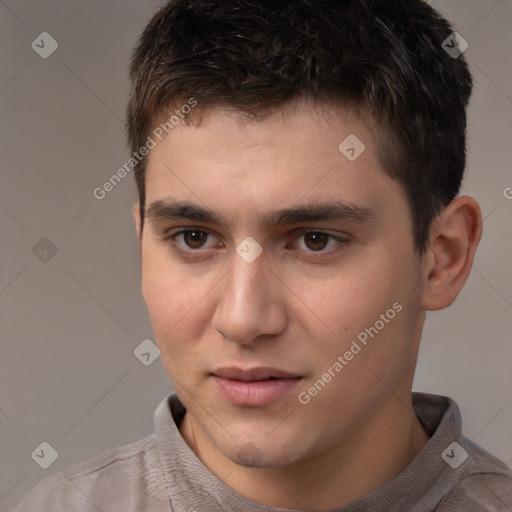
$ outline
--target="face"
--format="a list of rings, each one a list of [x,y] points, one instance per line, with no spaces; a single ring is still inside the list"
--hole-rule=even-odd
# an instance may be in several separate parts
[[[382,421],[400,396],[408,401],[423,318],[417,291],[421,278],[421,259],[414,250],[410,212],[401,186],[383,173],[376,151],[375,128],[358,114],[338,106],[324,112],[303,102],[291,105],[264,120],[243,122],[237,114],[219,110],[206,110],[199,125],[179,125],[150,152],[147,170],[146,216],[141,236],[143,292],[164,366],[195,429],[223,456],[245,466],[282,467],[320,456],[359,431],[361,425]],[[366,147],[356,159],[363,146],[351,139],[339,150],[339,145],[353,133]]]

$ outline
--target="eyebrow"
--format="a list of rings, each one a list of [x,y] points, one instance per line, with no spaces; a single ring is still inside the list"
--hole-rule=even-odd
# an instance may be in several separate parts
[[[324,202],[312,202],[278,210],[265,214],[259,224],[267,229],[281,225],[321,221],[340,221],[360,223],[373,223],[376,219],[375,212],[369,208],[340,200]],[[146,215],[150,221],[182,219],[227,226],[228,222],[223,216],[214,211],[195,203],[168,198],[154,201],[147,207]]]

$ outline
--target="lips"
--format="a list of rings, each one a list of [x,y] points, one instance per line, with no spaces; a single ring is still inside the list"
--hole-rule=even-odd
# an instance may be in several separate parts
[[[271,379],[283,379],[298,378],[298,376],[278,369],[262,367],[244,370],[234,367],[227,367],[216,370],[213,374],[219,377],[226,379],[248,382],[255,381],[263,381]]]
[[[293,390],[293,389],[303,377],[301,377],[279,369],[262,367],[249,369],[242,369],[234,367],[221,368],[213,372],[212,376],[222,396],[234,405],[248,407],[261,407],[269,405]]]

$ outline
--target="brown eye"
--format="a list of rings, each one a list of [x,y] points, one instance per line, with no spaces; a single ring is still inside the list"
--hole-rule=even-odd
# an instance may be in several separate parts
[[[206,232],[197,230],[189,230],[182,233],[184,241],[188,247],[193,249],[197,249],[201,248],[204,243],[206,242],[208,235]]]
[[[333,238],[329,234],[321,232],[309,232],[304,235],[304,241],[309,250],[316,251],[324,250],[327,245],[330,238]]]

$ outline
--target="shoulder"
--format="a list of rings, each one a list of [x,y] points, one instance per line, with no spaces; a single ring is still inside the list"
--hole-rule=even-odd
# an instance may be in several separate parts
[[[437,510],[441,512],[509,512],[512,508],[512,471],[506,464],[489,453],[481,447],[468,440],[467,442],[470,449],[470,454],[468,458],[468,467],[464,468],[464,476],[441,501]]]
[[[512,475],[485,473],[471,475],[462,481],[443,499],[438,508],[439,512],[509,512],[512,508]]]
[[[123,505],[123,500],[129,500],[126,510],[136,510],[137,506],[142,507],[141,498],[147,496],[154,500],[154,494],[161,492],[161,476],[155,436],[151,435],[133,443],[110,449],[95,457],[74,464],[45,478],[31,490],[17,508],[13,512],[32,512],[44,510],[52,510],[109,511]]]

